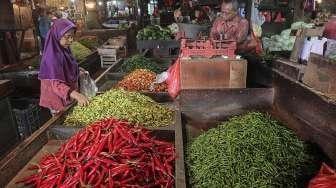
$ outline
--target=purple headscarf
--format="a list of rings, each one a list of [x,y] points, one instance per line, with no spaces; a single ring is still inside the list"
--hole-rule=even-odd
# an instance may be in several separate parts
[[[72,83],[77,81],[79,77],[79,70],[78,65],[76,61],[72,55],[69,48],[65,48],[60,44],[60,40],[65,33],[72,29],[77,27],[70,21],[66,19],[59,19],[55,20],[46,37],[45,46],[41,63],[40,67],[39,78],[40,79],[56,80],[65,82],[66,83]]]

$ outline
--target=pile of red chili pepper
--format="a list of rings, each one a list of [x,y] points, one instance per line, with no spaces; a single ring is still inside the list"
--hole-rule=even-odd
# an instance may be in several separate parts
[[[146,91],[163,92],[167,91],[167,84],[165,83],[157,84],[153,84],[156,78],[156,74],[153,72],[149,70],[145,69],[137,69],[126,76],[123,80],[118,83],[117,87],[122,88],[129,91]]]
[[[114,119],[108,119],[94,123],[90,126],[80,131],[63,144],[57,153],[48,155],[42,158],[38,165],[33,165],[28,169],[33,170],[37,170],[35,174],[28,177],[19,182],[36,187],[57,187],[61,188],[84,187],[164,187],[174,187],[174,172],[175,148],[173,144],[165,141],[161,141],[156,139],[151,136],[151,132],[143,128],[134,126],[127,122]]]

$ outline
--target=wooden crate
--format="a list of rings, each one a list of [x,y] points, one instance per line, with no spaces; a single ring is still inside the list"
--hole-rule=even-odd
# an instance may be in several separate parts
[[[116,49],[108,48],[109,49],[102,48],[98,48],[98,52],[100,56],[101,62],[101,67],[104,68],[108,67],[117,63],[117,51]]]
[[[303,79],[303,82],[307,85],[333,98],[336,98],[336,61],[334,60],[329,59],[320,55],[314,54],[312,53],[309,60]]]
[[[211,59],[207,58],[198,58],[194,59],[181,59],[181,68],[180,72],[181,78],[181,89],[210,89],[233,88],[246,88],[247,65],[247,61],[242,59],[235,59],[215,58]]]

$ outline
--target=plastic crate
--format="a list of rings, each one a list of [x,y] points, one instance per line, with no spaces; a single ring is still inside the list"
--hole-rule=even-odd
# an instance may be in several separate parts
[[[109,48],[98,48],[98,52],[100,56],[101,62],[101,66],[102,68],[106,68],[115,64],[116,64],[117,60],[117,49]]]
[[[216,56],[226,56],[229,58],[235,58],[235,55],[236,45],[235,41],[223,40],[208,40],[204,39],[196,40],[192,40],[182,39],[181,42],[181,50],[180,57],[185,58],[193,56],[201,56],[209,58]]]
[[[13,109],[12,109],[18,129],[18,132],[21,139],[24,139],[28,137],[35,131],[40,128],[40,113],[41,109],[38,104],[39,100],[37,99],[32,99],[23,98],[19,99],[13,99],[12,102]]]

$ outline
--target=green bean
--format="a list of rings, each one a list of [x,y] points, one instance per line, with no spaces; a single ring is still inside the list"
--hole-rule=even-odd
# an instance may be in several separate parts
[[[197,137],[187,145],[186,159],[191,185],[194,187],[237,187],[241,188],[245,187],[249,188],[270,187],[300,187],[304,182],[301,180],[315,173],[318,169],[319,165],[316,158],[307,148],[307,144],[297,138],[295,134],[274,120],[269,115],[253,112],[242,116],[238,116],[231,119],[227,122],[223,123],[216,128],[211,129]]]

